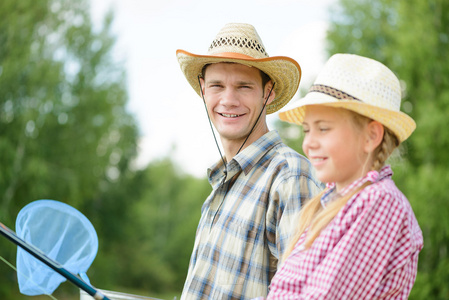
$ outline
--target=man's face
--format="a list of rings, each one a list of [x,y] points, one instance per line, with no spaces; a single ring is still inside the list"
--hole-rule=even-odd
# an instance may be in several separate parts
[[[265,94],[262,85],[262,79],[259,69],[235,63],[216,63],[208,66],[205,73],[205,79],[201,81],[204,95],[209,115],[223,142],[232,142],[241,145],[248,135],[257,118],[263,107],[264,99],[268,94],[271,87],[271,83],[267,84]],[[249,145],[268,131],[266,124],[264,112],[247,143]],[[274,98],[273,91],[267,104],[269,104]]]

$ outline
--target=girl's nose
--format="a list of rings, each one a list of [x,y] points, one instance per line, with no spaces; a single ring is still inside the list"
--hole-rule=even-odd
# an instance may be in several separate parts
[[[310,130],[304,137],[302,147],[304,152],[307,153],[307,150],[310,149],[316,148],[318,144],[317,145],[317,141],[314,136],[314,135]]]

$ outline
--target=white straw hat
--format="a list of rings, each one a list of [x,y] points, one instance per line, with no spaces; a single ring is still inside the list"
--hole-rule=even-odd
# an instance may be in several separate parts
[[[207,55],[201,55],[193,54],[183,50],[176,50],[177,58],[181,68],[187,80],[197,93],[201,96],[198,78],[201,74],[203,67],[207,64],[223,62],[233,62],[257,68],[267,74],[275,84],[274,89],[276,97],[272,103],[267,106],[267,114],[273,113],[279,110],[292,99],[298,88],[301,76],[301,69],[298,63],[292,58],[281,56],[269,57],[266,51],[261,39],[253,26],[249,24],[235,23],[229,23],[223,27],[214,40],[208,50]]]
[[[352,54],[334,54],[327,62],[305,97],[293,102],[279,113],[279,119],[300,125],[304,121],[305,105],[323,105],[348,109],[358,113],[381,123],[392,131],[401,142],[407,139],[416,128],[416,124],[412,118],[400,111],[401,91],[399,80],[392,71],[378,61]]]

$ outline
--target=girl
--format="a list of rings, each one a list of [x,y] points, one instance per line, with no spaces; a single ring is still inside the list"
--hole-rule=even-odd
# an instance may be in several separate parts
[[[268,299],[407,299],[416,277],[418,254],[423,245],[422,234],[409,202],[393,182],[391,168],[385,162],[395,148],[410,136],[416,125],[410,117],[399,111],[401,96],[400,84],[395,75],[381,63],[368,58],[347,54],[338,54],[331,57],[306,96],[280,113],[280,119],[302,125],[304,130],[303,150],[315,168],[319,179],[327,184],[327,188],[319,195],[307,203],[302,210],[297,233],[285,255],[286,259],[272,280]]]

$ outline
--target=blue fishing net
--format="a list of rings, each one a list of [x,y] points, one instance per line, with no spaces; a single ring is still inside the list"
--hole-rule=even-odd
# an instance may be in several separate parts
[[[98,247],[98,238],[94,227],[84,215],[74,208],[64,203],[52,200],[37,200],[25,206],[19,213],[16,220],[16,232],[19,237],[41,250],[47,256],[56,261],[65,268],[75,274],[79,274],[83,280],[89,283],[86,273],[97,253]],[[19,289],[22,294],[31,295],[51,294],[66,279],[19,247],[17,253],[17,265]]]

